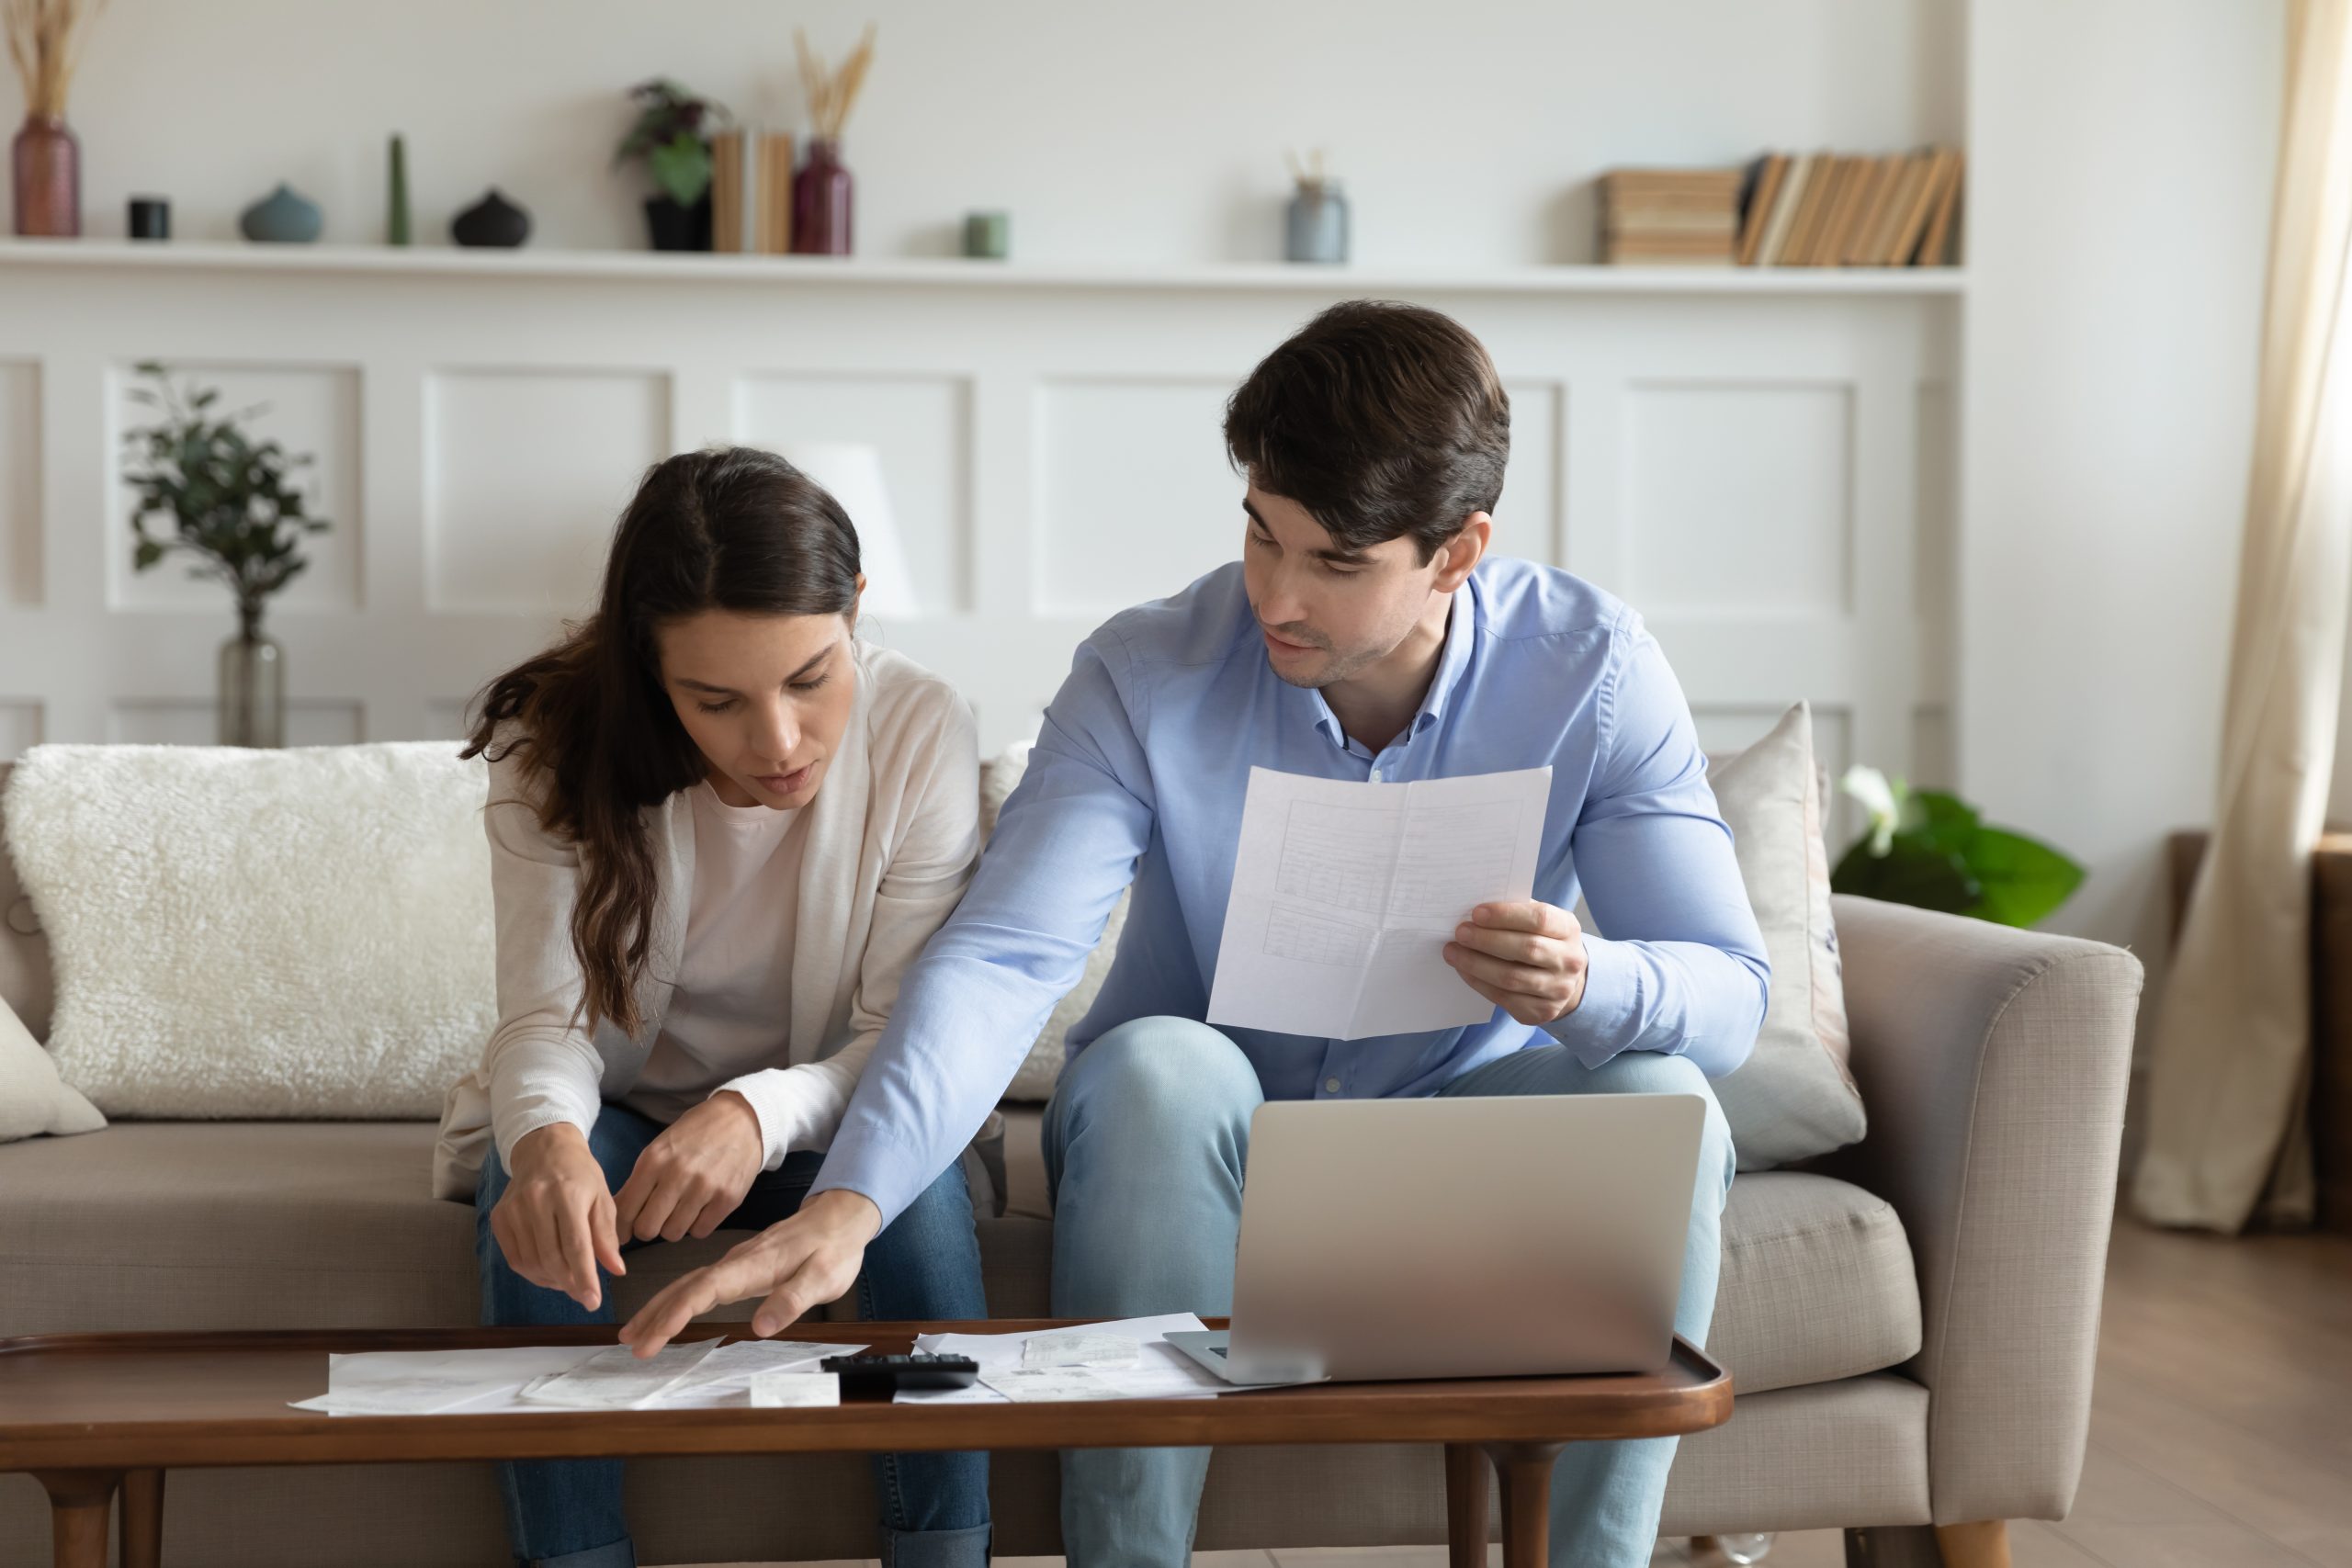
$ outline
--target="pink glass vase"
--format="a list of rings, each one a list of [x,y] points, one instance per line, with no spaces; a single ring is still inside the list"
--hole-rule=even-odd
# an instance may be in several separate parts
[[[14,232],[18,236],[77,237],[81,234],[78,145],[61,117],[28,115],[13,141]]]
[[[854,185],[851,174],[841,161],[838,142],[819,137],[810,142],[808,160],[795,175],[792,250],[796,254],[849,256],[853,250]]]

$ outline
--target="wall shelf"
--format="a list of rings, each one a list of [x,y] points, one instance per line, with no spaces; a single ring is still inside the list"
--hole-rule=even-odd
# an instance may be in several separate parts
[[[1541,265],[1474,271],[1267,264],[1204,264],[1147,267],[1077,263],[986,262],[950,258],[859,259],[615,251],[495,250],[438,246],[280,245],[194,241],[0,240],[0,269],[133,268],[174,272],[209,271],[642,281],[705,280],[740,284],[1134,290],[1430,294],[1962,296],[1967,288],[1964,268],[1779,268]]]

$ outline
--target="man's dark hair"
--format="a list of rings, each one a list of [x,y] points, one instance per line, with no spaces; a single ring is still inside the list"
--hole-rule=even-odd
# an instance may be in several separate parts
[[[1453,319],[1431,310],[1394,301],[1353,300],[1331,307],[1267,355],[1227,402],[1224,431],[1228,454],[1259,488],[1295,501],[1342,546],[1357,550],[1409,534],[1425,563],[1473,512],[1491,512],[1499,499],[1509,451],[1509,400],[1487,353],[1476,337]]]

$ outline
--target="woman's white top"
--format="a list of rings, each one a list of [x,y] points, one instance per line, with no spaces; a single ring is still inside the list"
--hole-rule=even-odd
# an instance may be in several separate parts
[[[797,811],[728,807],[703,784],[644,809],[659,883],[647,964],[636,993],[643,1025],[633,1038],[604,1020],[590,1032],[577,1019],[584,985],[569,931],[579,861],[573,844],[539,828],[531,775],[518,756],[492,764],[487,810],[496,930],[499,1021],[477,1069],[453,1086],[446,1100],[433,1179],[436,1197],[471,1199],[484,1147],[493,1139],[503,1161],[525,1134],[560,1120],[587,1131],[607,1100],[665,1122],[719,1089],[740,1091],[757,1113],[769,1169],[792,1151],[827,1146],[892,1008],[903,975],[961,897],[978,854],[977,733],[968,709],[947,683],[902,656],[860,642],[854,711],[816,797]]]

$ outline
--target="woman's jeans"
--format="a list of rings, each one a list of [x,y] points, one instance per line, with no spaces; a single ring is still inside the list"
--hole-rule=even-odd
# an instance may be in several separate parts
[[[867,1246],[857,1290],[858,1314],[866,1320],[976,1319],[987,1316],[971,1202],[959,1161]],[[635,1554],[622,1514],[622,1461],[511,1461],[499,1465],[510,1543],[520,1561],[558,1568],[635,1568]],[[876,1484],[881,1506],[880,1557],[886,1568],[976,1568],[988,1559],[989,1538],[986,1454],[975,1452],[876,1456]],[[486,1153],[477,1189],[477,1247],[484,1325],[551,1325],[613,1322],[612,1275],[603,1273],[600,1310],[590,1313],[562,1292],[526,1282],[507,1265],[489,1221],[510,1179],[494,1147]],[[760,1174],[725,1228],[763,1229],[797,1212],[823,1162],[820,1154],[795,1152],[778,1169]],[[631,1111],[607,1102],[589,1135],[589,1147],[616,1192],[662,1126]],[[628,1240],[624,1252],[653,1244]]]

